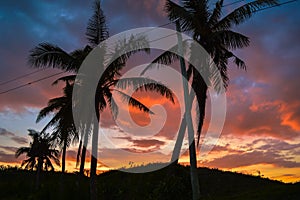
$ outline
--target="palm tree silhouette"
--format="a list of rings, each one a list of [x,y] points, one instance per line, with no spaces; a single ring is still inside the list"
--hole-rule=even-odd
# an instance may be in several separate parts
[[[199,110],[198,114],[197,143],[198,145],[205,116],[205,110],[208,86],[205,84],[212,80],[213,85],[219,90],[222,84],[225,88],[228,86],[227,64],[231,59],[240,68],[245,69],[246,65],[242,60],[232,53],[234,50],[248,46],[250,42],[249,38],[239,33],[232,30],[233,27],[242,23],[253,16],[254,13],[265,7],[269,6],[278,5],[277,0],[257,0],[243,5],[237,8],[225,16],[222,16],[223,0],[216,1],[215,8],[211,11],[209,8],[209,0],[181,0],[182,6],[175,3],[170,0],[166,0],[165,9],[168,15],[169,20],[177,23],[182,31],[191,33],[194,40],[196,41],[206,50],[213,60],[221,75],[221,80],[217,78],[213,77],[202,77],[199,71],[208,70],[203,68],[204,64],[200,61],[198,66],[189,65],[187,71],[188,78],[192,80],[192,87],[196,94],[190,94],[191,101],[196,96],[198,102]],[[184,133],[186,129],[186,119],[183,117],[174,150],[173,152],[172,159],[178,162],[179,154],[181,147]],[[173,53],[166,51],[153,61],[155,63],[170,64],[179,58]],[[191,46],[191,59],[197,59],[197,52],[194,53]],[[199,199],[200,194],[193,190],[193,199]],[[144,71],[144,72],[153,66],[154,65],[149,65]],[[196,181],[192,181],[192,185],[197,185]],[[178,48],[177,45],[172,48]],[[193,186],[193,188],[197,188],[198,186]],[[209,81],[204,80],[209,78]],[[195,168],[197,166],[190,166]],[[191,145],[195,145],[193,142]]]
[[[76,130],[75,125],[73,120],[72,109],[72,96],[73,84],[70,80],[66,80],[66,85],[63,89],[64,95],[60,97],[54,98],[49,100],[48,106],[42,109],[38,114],[36,122],[38,122],[49,114],[54,113],[54,115],[48,124],[44,128],[41,132],[43,133],[48,129],[52,127],[54,128],[54,132],[52,133],[52,137],[55,143],[57,143],[62,149],[62,171],[64,174],[65,170],[66,150],[70,145],[72,141],[74,142],[78,141],[78,133]],[[59,81],[55,81],[54,84],[55,84]]]
[[[54,170],[54,166],[52,164],[51,160],[52,160],[56,163],[54,164],[60,165],[59,156],[59,151],[57,150],[52,148],[52,141],[48,134],[42,133],[40,133],[34,130],[30,129],[29,128],[29,133],[28,135],[34,140],[30,143],[29,147],[21,147],[16,151],[15,156],[18,157],[23,154],[26,154],[26,159],[22,161],[21,166],[22,167],[29,170],[37,170],[36,187],[38,188],[40,184],[40,175],[41,171],[45,170],[48,171],[49,169],[53,171]]]
[[[99,68],[95,69],[103,72],[102,76],[97,84],[97,88],[93,107],[86,105],[88,107],[82,111],[82,116],[88,117],[82,117],[82,121],[80,121],[81,133],[80,147],[82,146],[81,164],[80,171],[83,174],[87,142],[92,133],[92,150],[90,174],[91,180],[91,199],[96,199],[96,178],[95,180],[97,165],[98,137],[98,122],[100,118],[100,113],[109,105],[114,116],[118,115],[118,107],[113,98],[113,92],[118,93],[123,99],[128,101],[128,104],[137,108],[145,112],[152,113],[147,107],[136,99],[126,94],[122,90],[131,86],[135,86],[137,90],[150,91],[155,91],[159,93],[163,96],[174,102],[173,95],[169,89],[160,83],[150,79],[137,77],[133,78],[120,78],[120,71],[124,68],[127,61],[132,54],[141,51],[150,52],[145,46],[150,46],[144,35],[133,36],[127,40],[120,40],[113,51],[113,54],[107,47],[103,46],[101,48],[103,55],[114,54],[116,59],[104,70],[104,62],[99,62]],[[94,13],[88,23],[86,34],[89,44],[82,49],[76,50],[70,53],[65,52],[61,47],[47,43],[41,43],[31,51],[29,58],[29,63],[33,66],[38,68],[49,67],[61,69],[67,71],[75,73],[60,79],[66,81],[74,81],[80,66],[89,53],[102,42],[109,37],[108,30],[106,23],[105,17],[101,9],[99,1],[95,1],[94,9]],[[81,74],[77,76],[84,81],[80,84],[85,85],[84,79],[90,79]],[[43,111],[41,116],[52,111],[50,104],[50,108]],[[97,119],[89,117],[93,111],[96,111]],[[137,47],[138,50],[127,51],[132,46]],[[86,98],[85,94],[80,97]],[[86,88],[85,92],[88,92],[88,88]]]

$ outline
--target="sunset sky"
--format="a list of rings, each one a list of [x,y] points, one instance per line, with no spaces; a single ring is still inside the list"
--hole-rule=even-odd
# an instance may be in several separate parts
[[[250,46],[236,52],[246,63],[247,71],[239,70],[233,65],[229,65],[229,74],[230,82],[227,92],[227,111],[226,119],[222,133],[216,146],[207,154],[198,154],[198,166],[209,167],[258,175],[258,171],[266,177],[287,182],[300,181],[300,67],[300,38],[300,2],[295,2],[258,12],[251,19],[235,29],[249,37],[251,41]],[[28,52],[41,42],[49,42],[58,45],[68,52],[86,46],[85,31],[88,20],[92,14],[92,1],[74,0],[51,1],[45,0],[36,0],[20,1],[0,1],[0,93],[23,84],[57,73],[59,70],[47,69],[5,84],[5,82],[15,78],[36,71],[27,64]],[[149,116],[131,108],[131,115],[136,123],[146,126],[150,123],[151,119],[159,121],[166,115],[166,122],[158,134],[127,134],[114,123],[109,112],[105,111],[102,116],[101,124],[111,144],[100,137],[99,156],[100,162],[106,166],[122,167],[131,162],[139,164],[155,161],[159,162],[168,161],[174,140],[174,135],[179,128],[180,120],[179,96],[174,104],[152,93],[147,95],[135,94],[140,100],[150,107],[157,104],[164,106],[165,110],[158,106],[153,107],[154,112],[159,114],[155,116]],[[40,109],[47,105],[48,100],[61,95],[61,85],[51,86],[52,82],[63,75],[59,75],[43,81],[0,95],[0,164],[19,165],[23,157],[16,159],[14,153],[18,147],[28,145],[30,140],[27,129],[41,130],[50,118],[46,118],[36,125],[35,120]],[[155,27],[169,22],[163,10],[165,0],[102,0],[102,8],[105,14],[111,35],[130,29],[151,26]],[[76,171],[74,162],[76,158],[77,145],[73,145],[68,151],[68,171]],[[141,55],[129,65],[141,64],[148,58]],[[226,13],[248,1],[224,7]],[[181,163],[188,163],[188,158],[185,153],[181,158]],[[208,127],[210,114],[208,112],[205,127]],[[225,5],[234,2],[234,0],[225,0]],[[154,69],[149,75],[154,76],[158,74]],[[124,125],[127,121],[118,121],[119,125]],[[124,149],[121,152],[112,146]],[[171,77],[169,81],[179,80]],[[172,24],[168,28],[175,29]],[[217,0],[212,0],[211,6]]]

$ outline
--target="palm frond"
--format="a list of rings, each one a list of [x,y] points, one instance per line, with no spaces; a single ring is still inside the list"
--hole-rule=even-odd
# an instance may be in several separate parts
[[[158,69],[161,65],[157,65],[160,64],[169,65],[178,60],[179,60],[180,57],[177,52],[178,52],[178,46],[177,44],[175,45],[169,49],[170,50],[165,51],[157,57],[147,66],[146,67],[141,73],[141,75],[144,75],[146,72],[147,71],[157,66]],[[184,54],[186,53],[189,46],[188,42],[189,41],[186,40],[182,41],[182,53]]]
[[[175,22],[177,19],[181,25],[182,31],[188,31],[191,29],[193,20],[193,16],[183,7],[175,3],[170,0],[167,0],[164,8],[168,15],[169,20]]]
[[[255,0],[257,1],[250,2],[244,5],[239,7],[230,13],[218,22],[213,28],[213,30],[227,30],[233,26],[231,25],[238,25],[242,23],[251,17],[252,17],[253,14],[259,10],[267,7],[270,6],[278,5],[278,0]]]
[[[59,47],[55,45],[53,45],[49,43],[42,43],[30,51],[30,54],[28,60],[29,64],[34,67],[39,68],[46,68],[48,67],[61,69],[66,71],[70,71],[73,70],[71,64],[73,61],[73,57]]]
[[[59,78],[52,83],[53,86],[56,85],[61,81],[65,82],[72,83],[75,81],[76,77],[76,75],[69,75]]]
[[[109,104],[112,115],[115,120],[117,116],[119,111],[117,104],[115,101],[111,92],[111,90],[106,90],[105,93],[105,95]]]
[[[110,63],[108,67],[110,71],[114,72],[119,71],[125,66],[125,64],[132,55],[137,53],[139,52],[143,52],[150,53],[149,44],[149,42],[145,35],[130,35],[132,36],[128,39],[120,39],[113,50],[113,51],[108,53],[108,57],[111,58],[108,63]]]
[[[53,113],[61,108],[66,100],[66,98],[64,97],[57,97],[59,98],[55,98],[50,100],[49,99],[48,106],[42,109],[39,113],[36,120],[37,123],[45,117],[51,113]]]
[[[17,158],[21,155],[24,154],[28,154],[30,152],[30,148],[28,147],[21,147],[18,149],[17,150],[15,153],[15,157]]]
[[[117,88],[125,89],[131,86],[133,86],[138,89],[136,90],[138,91],[153,91],[157,92],[168,99],[173,103],[174,103],[173,92],[167,87],[161,83],[152,79],[141,77],[132,77],[128,78],[123,78],[116,80],[115,88],[116,87]]]
[[[214,33],[213,33],[211,37],[215,44],[216,43],[218,45],[223,45],[224,48],[229,49],[235,50],[236,49],[245,47],[249,46],[250,42],[250,39],[242,34],[229,30],[223,30],[221,31],[217,31]]]
[[[220,1],[217,1],[214,9],[212,14],[209,19],[208,24],[209,27],[211,28],[216,25],[219,20],[221,16],[222,12],[223,0],[218,0]]]
[[[134,107],[137,108],[142,111],[150,114],[154,114],[155,113],[151,111],[148,107],[143,104],[138,100],[134,98],[119,90],[114,89],[114,91],[115,91],[120,94],[123,100],[123,101],[127,101],[129,105]]]
[[[88,55],[93,49],[91,46],[87,45],[86,46],[86,47],[82,49],[78,49],[70,53],[70,54],[73,58],[73,60],[71,64],[71,65],[73,69],[73,71],[78,72],[78,71],[82,64],[85,59]]]

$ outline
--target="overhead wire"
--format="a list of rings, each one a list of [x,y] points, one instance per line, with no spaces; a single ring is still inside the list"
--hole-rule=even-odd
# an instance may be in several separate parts
[[[58,72],[60,73],[51,74],[53,75],[46,76],[42,78],[29,82],[28,83],[17,86],[18,87],[11,88],[7,90],[0,92],[0,95],[16,90],[22,88],[26,86],[28,86],[41,81],[45,80],[50,78],[61,74],[65,73],[67,72]]]
[[[34,71],[30,73],[29,73],[19,76],[16,77],[6,81],[0,82],[0,86],[5,85],[12,82],[26,77],[37,73],[45,70],[47,68],[41,68],[43,69],[39,69]]]

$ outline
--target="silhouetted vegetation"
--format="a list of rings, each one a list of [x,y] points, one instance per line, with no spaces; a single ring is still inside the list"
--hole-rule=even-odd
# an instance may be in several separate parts
[[[191,199],[192,197],[189,168],[179,165],[173,165],[155,172],[140,174],[132,174],[119,171],[110,171],[97,176],[98,198],[106,200],[129,199],[146,200]],[[288,184],[259,177],[230,172],[221,171],[217,169],[199,168],[198,171],[201,192],[204,200],[227,200],[253,199],[264,200],[297,200],[300,196],[300,183]],[[37,192],[34,187],[35,173],[31,171],[23,170],[16,168],[10,168],[0,167],[0,199],[10,200],[41,199],[57,200],[62,199],[89,199],[89,178],[75,175],[77,174],[64,174],[65,186],[63,191],[61,191],[58,183],[61,173],[55,172],[45,172],[41,178],[42,182],[40,188]]]

